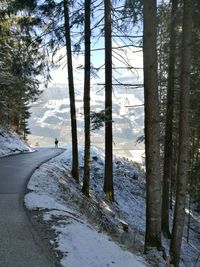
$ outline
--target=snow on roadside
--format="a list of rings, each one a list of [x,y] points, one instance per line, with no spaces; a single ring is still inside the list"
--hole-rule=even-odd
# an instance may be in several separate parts
[[[115,203],[109,202],[105,197],[102,191],[103,185],[104,153],[98,148],[92,147],[91,152],[91,166],[90,199],[86,198],[81,192],[81,185],[78,185],[70,175],[71,157],[71,150],[69,146],[64,153],[41,166],[33,175],[28,185],[29,192],[25,197],[25,204],[31,210],[35,210],[38,214],[45,222],[47,227],[51,227],[54,231],[56,236],[51,242],[53,247],[62,254],[61,262],[63,266],[76,267],[95,267],[114,266],[118,267],[137,266],[144,266],[144,260],[127,251],[123,250],[124,248],[141,255],[143,247],[145,228],[145,186],[143,174],[130,163],[123,159],[114,156],[114,175]],[[181,261],[180,267],[200,266],[200,254],[199,250],[200,244],[200,222],[191,217],[190,241],[188,245],[183,238]],[[166,266],[161,253],[153,251],[146,257],[151,266]],[[79,147],[80,179],[83,174],[83,147]],[[112,242],[110,238],[122,246],[120,247]],[[166,249],[168,249],[168,244],[163,239]]]
[[[9,131],[2,127],[0,127],[0,157],[9,155],[16,154],[23,152],[30,152],[33,150],[15,133],[13,133]]]
[[[98,267],[109,266],[132,267],[144,267],[145,265],[137,259],[135,255],[127,251],[122,250],[122,249],[108,238],[105,234],[99,233],[97,231],[84,223],[74,222],[65,227],[55,227],[56,232],[61,232],[58,236],[57,240],[59,245],[58,249],[66,253],[67,250],[66,256],[61,260],[61,264],[64,266],[76,267],[80,266],[85,267]]]
[[[120,246],[113,242],[101,226],[104,217],[105,221],[109,221],[110,227],[113,231],[119,228],[122,234],[128,235],[119,224],[123,223],[120,217],[120,205],[125,205],[128,197],[121,202],[119,196],[117,200],[119,202],[114,209],[113,204],[106,203],[102,192],[102,178],[101,176],[103,164],[103,154],[98,148],[92,148],[92,167],[91,192],[91,198],[88,200],[80,191],[80,185],[77,185],[71,177],[69,168],[71,154],[69,149],[59,156],[45,164],[35,171],[28,185],[29,192],[25,197],[25,204],[29,210],[35,210],[42,215],[43,219],[46,223],[47,227],[51,227],[55,233],[55,239],[50,241],[51,245],[54,245],[55,250],[62,253],[62,257],[61,262],[62,266],[76,267],[80,266],[85,267],[102,267],[106,266],[127,267],[138,267],[147,266],[143,258],[137,256],[130,252],[125,250],[125,246]],[[120,166],[118,173],[122,173],[124,161],[118,158],[116,166]],[[88,213],[91,207],[95,217],[93,221],[88,220]],[[125,185],[121,184],[116,193],[116,198],[121,189],[132,184]],[[139,176],[139,172],[135,170],[136,175],[133,179]],[[82,160],[80,160],[80,169],[82,169]],[[81,150],[80,157],[82,158],[83,151]],[[99,225],[94,221],[100,221]],[[127,170],[127,177],[129,175]],[[128,210],[124,213],[128,213]]]

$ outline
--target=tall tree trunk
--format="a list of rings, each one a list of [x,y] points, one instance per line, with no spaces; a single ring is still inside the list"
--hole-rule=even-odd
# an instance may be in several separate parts
[[[162,231],[164,235],[170,237],[169,224],[169,206],[170,186],[172,170],[172,166],[173,162],[172,163],[173,151],[173,124],[174,102],[174,97],[175,75],[175,62],[176,40],[176,32],[175,28],[176,24],[177,8],[178,0],[172,0],[171,18],[170,35],[170,45],[169,43],[170,48],[169,61],[168,80],[167,103],[166,121],[165,128],[165,133],[164,156],[164,161],[163,184],[162,207]]]
[[[84,111],[85,131],[85,141],[84,162],[84,170],[83,183],[82,192],[87,196],[89,196],[89,190],[90,170],[90,142],[91,144],[90,137],[90,40],[91,36],[90,21],[91,0],[85,0],[85,66],[84,87]]]
[[[108,198],[114,200],[113,176],[113,151],[112,144],[113,140],[112,131],[112,50],[111,27],[111,9],[112,7],[111,0],[104,0],[105,18],[105,159],[104,182],[104,191]]]
[[[77,130],[76,112],[75,101],[74,85],[73,70],[72,58],[71,47],[71,38],[70,33],[69,16],[69,12],[68,8],[69,2],[68,0],[64,0],[63,5],[64,3],[64,12],[65,32],[66,45],[67,55],[68,77],[69,94],[70,98],[70,104],[71,120],[71,124],[72,144],[72,175],[77,182],[79,182],[78,163],[78,151]]]
[[[192,35],[192,20],[193,0],[184,0],[183,23],[182,51],[181,66],[181,83],[180,106],[179,129],[179,156],[178,161],[177,182],[176,201],[174,215],[171,244],[170,245],[170,251],[171,261],[176,267],[179,266],[180,252],[184,225],[185,209],[186,194],[187,186],[187,178],[189,166],[189,109],[190,87],[190,73],[191,57]]]
[[[151,247],[161,248],[161,193],[162,189],[160,169],[160,129],[158,92],[157,53],[157,28],[156,5],[156,0],[149,0],[144,2],[144,22],[143,47],[144,69],[144,84],[145,106],[145,143],[146,165],[146,190],[147,194],[146,203],[146,225],[145,248],[146,252]]]

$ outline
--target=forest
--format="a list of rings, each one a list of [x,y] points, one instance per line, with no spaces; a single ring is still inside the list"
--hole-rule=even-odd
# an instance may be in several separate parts
[[[91,156],[91,132],[101,127],[105,128],[105,141],[104,184],[102,189],[106,196],[111,202],[115,202],[115,195],[113,177],[113,136],[112,100],[115,84],[134,89],[142,85],[121,83],[115,76],[120,67],[113,64],[113,59],[117,58],[133,76],[137,73],[137,67],[130,65],[128,59],[120,55],[120,50],[128,47],[136,53],[142,49],[143,53],[143,70],[144,110],[145,114],[144,127],[144,135],[139,138],[138,142],[144,142],[145,148],[146,229],[144,244],[144,252],[148,253],[153,249],[163,252],[165,259],[174,266],[179,266],[182,240],[184,228],[186,203],[189,204],[189,217],[193,210],[200,212],[200,67],[200,2],[196,0],[126,0],[122,1],[112,0],[2,0],[0,4],[0,125],[20,135],[25,141],[30,132],[28,122],[31,115],[30,110],[31,103],[37,100],[42,92],[39,85],[44,84],[47,88],[51,81],[51,70],[67,66],[66,83],[69,91],[70,105],[72,158],[71,173],[76,182],[79,183],[79,160],[76,112],[76,91],[74,77],[73,56],[82,54],[84,58],[84,66],[79,66],[84,72],[83,93],[84,127],[84,163],[82,192],[86,197],[90,197]],[[90,106],[91,90],[91,78],[96,76],[100,70],[104,71],[105,108],[100,112],[91,112]],[[95,50],[102,50],[104,54],[104,64],[96,67],[92,55]],[[162,242],[163,236],[169,240],[170,244],[169,256],[165,253]],[[93,44],[98,42],[101,37],[105,42],[94,50]],[[170,226],[170,213],[173,209],[173,222]],[[62,56],[58,56],[63,48],[66,53]]]

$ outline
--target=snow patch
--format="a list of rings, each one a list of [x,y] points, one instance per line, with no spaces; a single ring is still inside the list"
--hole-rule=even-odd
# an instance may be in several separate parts
[[[88,267],[118,266],[123,267],[144,267],[145,265],[133,254],[127,251],[123,250],[109,239],[105,234],[99,233],[86,224],[82,224],[77,222],[72,223],[67,226],[59,226],[53,227],[58,234],[56,242],[57,241],[59,245],[57,249],[61,251],[65,256],[61,261],[62,266],[77,267],[77,266]]]
[[[115,157],[114,170],[115,168],[116,189],[115,187],[117,204],[108,203],[102,191],[103,180],[102,177],[104,162],[104,155],[103,151],[95,147],[91,147],[91,196],[88,204],[88,199],[80,192],[81,186],[76,184],[70,175],[71,155],[71,150],[69,146],[64,153],[45,164],[35,171],[28,185],[29,192],[24,199],[26,207],[31,210],[37,210],[42,213],[43,220],[54,230],[56,235],[55,240],[48,241],[54,245],[56,250],[62,253],[61,266],[75,267],[79,266],[86,267],[100,267],[104,266],[137,267],[147,266],[144,262],[143,258],[135,255],[116,244],[112,240],[103,230],[100,226],[88,221],[86,213],[90,211],[91,207],[94,208],[94,215],[96,220],[102,223],[108,219],[110,224],[110,229],[123,225],[128,221],[126,217],[124,222],[122,214],[130,214],[130,221],[132,225],[136,219],[133,220],[133,213],[138,213],[141,208],[135,209],[135,199],[133,200],[134,206],[132,206],[132,202],[129,203],[128,195],[123,198],[120,191],[129,186],[136,191],[140,189],[132,183],[127,181],[131,179],[140,184],[141,182],[135,180],[134,173],[139,180],[140,172],[129,163],[125,167],[125,161],[119,158]],[[83,158],[84,147],[80,145],[79,151],[80,176],[82,176]],[[125,204],[127,211],[120,212],[120,207]],[[126,175],[125,177],[122,170],[127,167]],[[132,210],[134,211],[128,212],[129,204]],[[144,212],[142,212],[139,216],[144,216]],[[139,195],[135,197],[142,198]]]
[[[77,184],[71,176],[70,172],[71,168],[71,148],[69,145],[65,152],[47,163],[42,165],[33,175],[28,185],[30,192],[26,195],[25,200],[26,205],[29,209],[38,210],[41,214],[45,223],[55,231],[55,239],[49,241],[62,256],[61,262],[62,266],[76,267],[78,266],[97,267],[112,266],[121,267],[148,266],[141,257],[137,258],[132,252],[143,253],[145,229],[145,183],[144,174],[130,162],[118,157],[114,157],[114,164],[113,168],[114,180],[115,202],[111,202],[107,200],[103,192],[104,153],[101,149],[94,147],[91,148],[91,166],[90,189],[90,199],[86,198],[81,192],[84,161],[83,162],[84,150],[84,146],[79,146],[80,184]],[[187,230],[185,226],[185,232],[182,244],[181,260],[180,267],[200,266],[200,259],[199,254],[200,241],[199,237],[200,231],[199,216],[191,216],[190,240],[188,245],[185,238]],[[156,250],[152,250],[148,255],[146,259],[150,262],[150,266],[166,266],[162,253]],[[167,252],[169,245],[164,239],[163,242]],[[129,252],[124,250],[125,247]],[[112,241],[115,240],[117,244]]]
[[[0,157],[9,155],[16,154],[24,152],[32,152],[33,150],[26,144],[24,140],[23,140],[15,133],[9,131],[2,127],[0,127]]]
[[[33,192],[29,192],[25,197],[25,202],[28,209],[33,209],[31,210],[38,209],[57,209],[63,211],[67,210],[65,206],[58,203],[54,198],[49,196],[50,195],[44,194],[40,194]]]

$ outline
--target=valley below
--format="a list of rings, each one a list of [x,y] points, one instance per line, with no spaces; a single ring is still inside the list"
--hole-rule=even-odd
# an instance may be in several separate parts
[[[33,146],[54,146],[54,139],[58,138],[59,142],[59,146],[65,147],[66,145],[71,143],[71,129],[69,99],[68,90],[66,86],[62,84],[52,84],[47,88],[45,88],[37,101],[31,105],[31,116],[29,120],[29,125],[31,133],[28,137],[29,144]],[[127,88],[123,86],[116,86],[113,91],[113,148],[114,154],[135,161],[142,163],[144,154],[144,144],[137,141],[139,137],[143,136],[144,126],[144,121],[143,92],[142,88],[135,89]],[[79,144],[84,144],[84,129],[83,103],[82,84],[76,87],[76,104],[77,116],[78,138]],[[92,86],[91,97],[91,112],[98,112],[104,109],[104,93],[102,89],[99,85],[95,84]],[[102,149],[104,148],[104,126],[101,129],[91,132],[91,144]],[[127,77],[126,83],[131,83]]]

